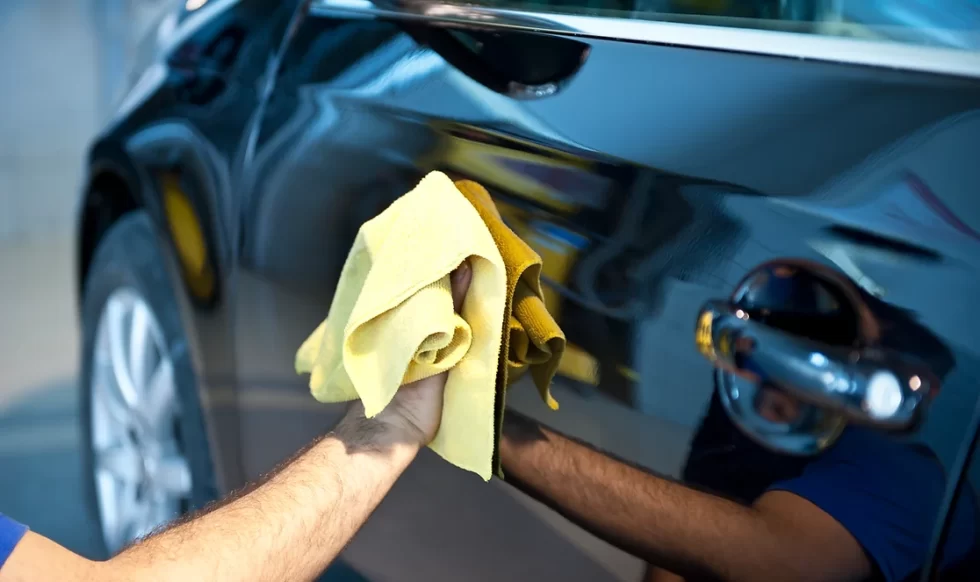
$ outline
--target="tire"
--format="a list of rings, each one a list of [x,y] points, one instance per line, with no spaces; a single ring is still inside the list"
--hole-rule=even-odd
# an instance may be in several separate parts
[[[82,344],[80,404],[83,460],[88,501],[108,554],[113,554],[138,537],[181,514],[203,507],[218,496],[198,387],[174,289],[165,266],[165,256],[147,213],[138,210],[120,218],[100,241],[84,284],[81,310]],[[109,491],[134,491],[134,499],[163,499],[152,511],[140,512],[138,505],[124,509],[108,503],[118,511],[106,514],[100,499],[118,499],[105,493]],[[136,376],[148,378],[141,389],[124,390],[113,364],[125,360],[129,386],[137,386]],[[148,322],[145,342],[133,343],[137,309],[142,312],[138,320]],[[113,357],[112,345],[128,346],[126,354],[148,354],[135,365],[133,356]],[[128,405],[106,397],[115,385],[117,395],[139,393]],[[129,339],[113,345],[109,329],[128,330]],[[123,528],[123,518],[134,520],[140,514],[145,527]],[[166,494],[155,488],[167,482]],[[105,443],[117,441],[124,444],[110,446]],[[151,407],[151,391],[157,405]],[[132,313],[120,306],[132,306]],[[129,320],[118,313],[129,313]],[[150,348],[138,349],[149,342]]]

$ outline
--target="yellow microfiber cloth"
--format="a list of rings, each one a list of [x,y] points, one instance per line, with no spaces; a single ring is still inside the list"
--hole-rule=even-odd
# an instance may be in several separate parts
[[[558,368],[566,343],[565,336],[545,306],[540,281],[541,257],[504,223],[489,193],[479,184],[466,180],[456,181],[456,187],[476,208],[497,245],[505,264],[507,284],[505,313],[506,317],[497,376],[497,400],[495,409],[496,435],[498,439],[503,417],[505,389],[528,369],[542,398],[552,410],[558,409],[558,404],[550,393],[550,384]],[[499,475],[499,462],[495,450],[494,469]]]
[[[296,372],[310,374],[311,394],[322,403],[362,399],[367,417],[375,416],[390,402],[400,385],[448,370],[441,426],[430,447],[451,463],[490,480],[495,446],[495,391],[510,273],[477,207],[467,201],[446,174],[432,172],[419,185],[361,227],[343,268],[327,318],[297,350]],[[469,259],[473,277],[460,315],[454,313],[449,275],[465,258]]]
[[[505,359],[498,382],[505,387],[519,379],[528,368],[543,400],[554,410],[559,406],[550,393],[550,384],[558,368],[566,343],[564,334],[545,306],[540,281],[541,257],[504,223],[490,195],[484,187],[473,181],[461,180],[456,182],[456,187],[475,207],[489,230],[502,256],[507,274],[507,297],[506,301],[507,325],[500,352]]]

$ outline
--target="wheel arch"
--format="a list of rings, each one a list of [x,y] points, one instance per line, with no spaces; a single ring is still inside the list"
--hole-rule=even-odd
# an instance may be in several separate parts
[[[98,245],[112,226],[125,214],[143,208],[143,203],[139,194],[141,188],[120,152],[103,143],[97,143],[92,149],[89,156],[87,177],[83,186],[77,219],[76,254],[76,295],[80,303],[85,284]]]
[[[111,228],[130,212],[145,211],[153,224],[168,276],[171,283],[196,373],[202,378],[204,372],[194,318],[192,302],[187,293],[186,283],[170,237],[166,229],[166,220],[152,194],[155,190],[122,148],[109,142],[100,142],[93,146],[89,158],[88,176],[83,191],[77,219],[76,254],[76,286],[77,308],[81,308],[86,284],[97,249]]]

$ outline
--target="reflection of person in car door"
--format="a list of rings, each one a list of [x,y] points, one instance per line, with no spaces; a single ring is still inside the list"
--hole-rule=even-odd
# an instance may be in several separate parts
[[[637,469],[511,412],[506,415],[500,454],[507,480],[597,536],[652,564],[647,580],[706,579],[741,580],[906,580],[922,568],[946,483],[942,467],[930,452],[896,442],[871,428],[847,427],[834,447],[811,461],[782,457],[761,448],[731,425],[716,398],[696,439],[684,477],[688,483],[725,494],[724,498]],[[962,563],[977,540],[973,497],[958,505],[944,559],[950,566]],[[785,414],[793,409],[776,404],[772,414]]]
[[[812,458],[780,454],[763,447],[732,423],[715,390],[709,409],[693,441],[681,484],[630,466],[510,411],[506,416],[500,450],[506,479],[599,537],[649,562],[648,581],[687,579],[763,580],[907,580],[923,568],[946,485],[944,469],[930,450],[902,442],[871,428],[852,426],[845,428],[834,445]],[[866,298],[896,324],[889,336],[917,342],[920,354],[928,354],[936,372],[943,376],[951,366],[952,357],[941,343],[899,311],[872,298]],[[943,563],[962,569],[978,539],[975,520],[976,502],[969,494],[955,512]],[[754,402],[757,414],[772,422],[792,423],[804,406],[776,386],[761,386]],[[794,330],[813,336],[814,318],[803,317],[804,329]],[[782,317],[784,329],[791,326],[792,318]],[[824,330],[832,335],[841,329],[831,325]]]

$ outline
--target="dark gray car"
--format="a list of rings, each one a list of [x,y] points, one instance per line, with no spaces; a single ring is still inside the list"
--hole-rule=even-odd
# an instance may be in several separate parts
[[[834,2],[666,2],[654,7],[623,1],[441,3],[369,0],[193,0],[167,16],[115,119],[92,144],[78,230],[78,277],[84,338],[82,393],[92,500],[109,551],[260,476],[333,423],[339,408],[316,403],[293,368],[295,350],[327,312],[341,266],[358,228],[434,169],[487,186],[507,223],[543,257],[546,300],[570,341],[554,390],[561,411],[547,411],[531,388],[519,384],[508,394],[508,406],[650,471],[747,503],[841,447],[854,427],[880,438],[901,458],[929,460],[936,473],[932,488],[892,482],[887,487],[919,507],[905,547],[913,577],[937,567],[948,575],[972,571],[977,521],[971,511],[980,468],[970,462],[978,430],[980,243],[980,53],[938,41],[911,22],[858,21]],[[485,483],[425,452],[342,556],[371,580],[590,580],[639,579],[644,564],[498,479]],[[872,475],[834,491],[880,487]],[[952,39],[971,32],[944,24]],[[875,516],[886,530],[894,516]]]

